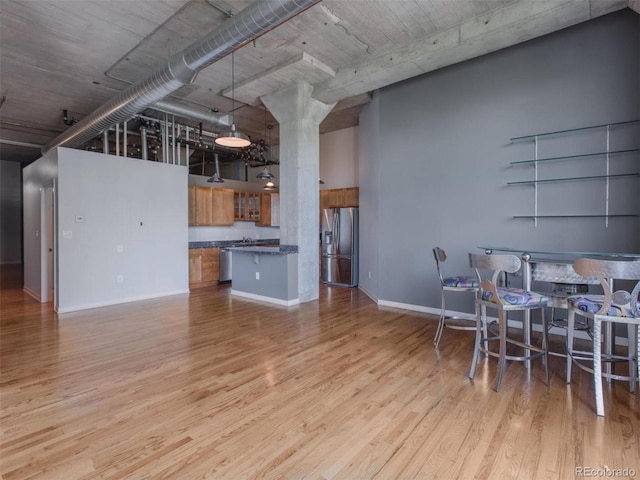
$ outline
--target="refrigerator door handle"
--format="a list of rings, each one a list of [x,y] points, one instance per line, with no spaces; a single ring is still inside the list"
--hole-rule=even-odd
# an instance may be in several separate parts
[[[340,253],[339,249],[340,245],[340,211],[336,209],[334,216],[334,221],[335,225],[334,232],[335,232],[334,237],[336,248],[337,253]]]

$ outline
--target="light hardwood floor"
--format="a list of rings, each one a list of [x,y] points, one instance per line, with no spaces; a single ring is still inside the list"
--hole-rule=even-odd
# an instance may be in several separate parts
[[[552,385],[546,389],[542,365],[536,361],[529,376],[521,363],[510,364],[499,394],[492,390],[496,361],[482,359],[474,382],[467,379],[472,343],[470,332],[445,331],[439,353],[432,346],[436,323],[432,316],[377,306],[359,290],[321,287],[320,300],[294,307],[276,307],[229,296],[229,287],[210,287],[179,296],[91,310],[57,317],[48,305],[41,305],[20,291],[21,280],[3,269],[1,307],[0,475],[2,479],[277,479],[576,479],[576,467],[635,468],[640,479],[640,395],[628,393],[628,385],[620,382],[605,387],[606,418],[594,415],[591,377],[576,370],[571,386],[565,385],[563,359],[551,357]]]

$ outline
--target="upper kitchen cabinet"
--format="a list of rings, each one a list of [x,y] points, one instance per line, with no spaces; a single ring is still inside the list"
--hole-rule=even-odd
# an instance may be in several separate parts
[[[279,212],[279,194],[270,194],[262,193],[260,196],[260,219],[256,222],[256,226],[279,226],[279,221],[280,217]]]
[[[260,213],[259,220],[255,222],[257,226],[271,226],[271,194],[260,194]]]
[[[234,222],[234,194],[233,190],[193,185],[189,187],[189,226],[231,226]]]
[[[325,190],[320,190],[320,209],[340,207],[357,207],[359,204],[359,187],[351,187],[349,188],[345,188]]]
[[[260,193],[238,191],[234,191],[234,219],[240,221],[249,221],[260,222],[260,218],[261,202]]]

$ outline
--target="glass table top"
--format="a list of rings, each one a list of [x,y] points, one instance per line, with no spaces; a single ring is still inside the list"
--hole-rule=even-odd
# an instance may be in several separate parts
[[[640,253],[599,252],[563,251],[543,250],[535,249],[529,250],[525,248],[502,247],[496,246],[479,246],[478,248],[485,251],[500,252],[519,254],[527,254],[531,255],[530,261],[541,261],[572,262],[577,258],[583,257],[592,258],[616,260],[626,259],[629,260],[640,260]]]

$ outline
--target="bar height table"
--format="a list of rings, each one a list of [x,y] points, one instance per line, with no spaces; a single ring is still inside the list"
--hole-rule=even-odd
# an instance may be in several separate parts
[[[531,290],[532,276],[532,266],[539,263],[572,265],[576,259],[584,257],[589,258],[619,260],[623,259],[634,260],[640,260],[640,253],[615,253],[560,251],[542,250],[529,250],[510,247],[480,246],[479,248],[489,255],[495,252],[518,254],[522,261],[522,289]],[[555,278],[553,282],[571,284],[600,284],[595,278],[580,277],[570,268]],[[603,335],[605,339],[603,353],[610,356],[613,350],[614,338],[612,324],[606,321]],[[526,310],[523,314],[523,330],[524,342],[530,343],[531,329],[531,312]],[[605,366],[609,374],[612,365],[608,364]],[[526,368],[530,368],[530,360],[525,363]]]

